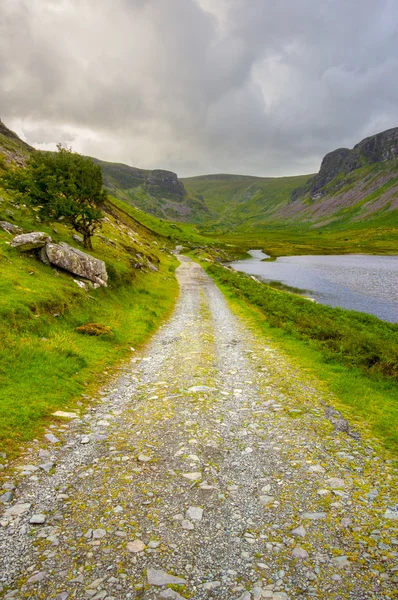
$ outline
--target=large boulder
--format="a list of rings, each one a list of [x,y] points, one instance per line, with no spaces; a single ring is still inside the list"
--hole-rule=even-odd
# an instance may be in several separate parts
[[[99,284],[105,287],[107,286],[108,276],[105,263],[63,242],[58,244],[52,243],[48,243],[45,248],[46,255],[50,263],[64,270]]]
[[[43,247],[47,242],[51,242],[51,238],[48,234],[41,232],[32,232],[29,233],[18,235],[13,239],[10,245],[13,247],[23,251],[28,251],[33,249],[37,249]]]

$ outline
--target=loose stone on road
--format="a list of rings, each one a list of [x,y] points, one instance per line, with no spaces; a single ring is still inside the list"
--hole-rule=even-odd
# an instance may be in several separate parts
[[[175,598],[238,600],[311,598],[364,600],[397,598],[398,550],[396,480],[391,462],[384,460],[377,444],[334,428],[323,405],[333,404],[322,385],[303,373],[272,345],[232,313],[219,289],[197,264],[182,256],[178,276],[182,292],[173,315],[141,354],[136,353],[129,367],[101,395],[100,401],[81,416],[64,417],[68,424],[47,433],[40,448],[35,444],[18,467],[2,473],[4,510],[0,516],[0,598],[77,599],[105,600]]]

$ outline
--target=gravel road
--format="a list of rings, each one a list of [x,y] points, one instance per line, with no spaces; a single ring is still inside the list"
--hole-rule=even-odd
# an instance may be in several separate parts
[[[398,510],[393,465],[385,460],[376,442],[362,437],[329,406],[334,402],[321,383],[297,368],[285,355],[234,315],[217,287],[198,265],[182,256],[177,273],[182,291],[174,313],[143,351],[139,353],[82,416],[49,428],[47,438],[33,443],[19,462],[2,472],[3,507],[0,519],[0,597],[15,599],[130,599],[180,598],[234,600],[313,598],[328,599],[386,599],[398,597]]]

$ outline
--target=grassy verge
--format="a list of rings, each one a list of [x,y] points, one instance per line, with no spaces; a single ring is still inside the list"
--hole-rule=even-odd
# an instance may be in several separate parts
[[[68,273],[57,271],[39,261],[34,253],[19,251],[8,246],[12,236],[0,229],[0,451],[5,451],[11,456],[16,454],[22,443],[40,434],[56,409],[77,408],[77,401],[85,403],[84,396],[89,396],[105,381],[116,364],[132,355],[132,350],[145,342],[173,308],[178,292],[178,287],[174,272],[178,262],[167,251],[164,238],[157,236],[138,223],[119,213],[115,210],[107,214],[100,236],[95,237],[93,254],[106,262],[109,278],[108,287],[85,291],[79,288]],[[15,202],[7,192],[2,190],[2,201],[0,205],[0,217],[11,219],[26,231],[39,230],[48,232],[56,240],[79,246],[72,238],[72,232],[61,223],[36,224],[29,211]],[[98,323],[106,327],[104,336],[85,335],[76,329],[90,323]],[[143,266],[135,268],[139,261]]]
[[[318,305],[288,293],[274,290],[243,275],[229,271],[216,265],[204,264],[205,269],[216,281],[222,290],[242,316],[251,320],[257,330],[277,343],[301,369],[325,382],[328,390],[333,393],[339,408],[347,418],[366,429],[380,440],[386,449],[396,454],[398,450],[398,386],[396,379],[398,327],[384,322],[367,315]],[[378,366],[369,364],[369,356],[375,356],[377,352],[380,359]]]

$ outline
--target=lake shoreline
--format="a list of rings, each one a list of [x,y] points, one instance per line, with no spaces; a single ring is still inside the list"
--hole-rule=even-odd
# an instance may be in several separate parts
[[[236,270],[255,277],[261,282],[274,288],[296,294],[321,304],[353,310],[376,316],[383,320],[394,323],[398,322],[398,255],[345,254],[341,255],[302,255],[279,257],[273,260],[259,248],[247,251],[251,258],[229,262],[229,266]]]

